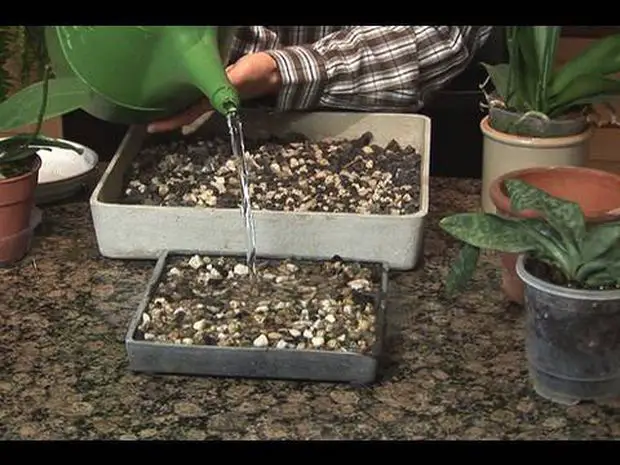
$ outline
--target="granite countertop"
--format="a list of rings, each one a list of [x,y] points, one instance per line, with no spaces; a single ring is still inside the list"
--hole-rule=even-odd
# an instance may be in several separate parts
[[[486,256],[470,290],[452,302],[440,296],[441,285],[456,250],[454,243],[436,228],[438,218],[457,209],[463,211],[478,207],[479,181],[434,179],[431,184],[431,206],[423,267],[415,271],[394,274],[390,313],[389,360],[379,383],[363,388],[326,384],[152,376],[129,373],[123,340],[130,317],[137,307],[154,262],[106,260],[99,255],[86,196],[54,206],[43,207],[44,220],[35,237],[31,254],[17,267],[0,270],[0,316],[3,322],[0,334],[0,437],[4,439],[351,439],[492,439],[585,439],[620,437],[619,403],[558,406],[536,396],[528,382],[523,343],[523,311],[507,303],[500,292],[496,258]]]

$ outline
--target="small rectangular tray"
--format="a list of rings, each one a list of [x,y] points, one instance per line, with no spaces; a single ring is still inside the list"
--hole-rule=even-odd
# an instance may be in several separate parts
[[[376,297],[376,341],[370,355],[365,355],[324,350],[303,350],[247,347],[249,348],[184,345],[137,340],[134,336],[149,303],[164,272],[169,257],[187,254],[165,252],[160,255],[142,300],[129,325],[125,340],[129,361],[129,369],[133,371],[157,374],[166,374],[273,379],[337,382],[346,382],[355,385],[367,385],[373,383],[377,377],[378,361],[382,351],[385,336],[387,305],[388,279],[388,265],[375,265],[381,268],[381,285]]]
[[[254,212],[257,235],[257,253],[263,257],[280,258],[295,256],[325,259],[338,255],[346,260],[386,263],[393,269],[405,270],[415,268],[422,254],[425,221],[429,208],[430,139],[431,123],[428,117],[415,114],[333,112],[286,113],[249,110],[243,112],[245,138],[284,135],[289,132],[300,133],[315,141],[327,138],[358,138],[368,130],[374,134],[374,143],[384,145],[395,139],[401,146],[412,145],[421,156],[419,212],[406,215],[388,215],[343,213],[295,212],[260,210]],[[99,250],[104,257],[120,259],[155,259],[165,250],[199,251],[205,255],[238,255],[246,252],[246,234],[238,209],[132,205],[121,203],[125,175],[141,149],[153,136],[148,136],[143,126],[133,126],[128,132],[91,196],[90,205]],[[216,114],[197,133],[205,137],[228,137],[225,119]]]

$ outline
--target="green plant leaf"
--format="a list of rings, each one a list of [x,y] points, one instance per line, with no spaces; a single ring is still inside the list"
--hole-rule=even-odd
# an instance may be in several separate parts
[[[555,75],[550,88],[550,94],[556,95],[561,93],[577,79],[585,75],[603,77],[620,72],[620,34],[618,34],[600,39],[596,41],[582,52],[564,65]]]
[[[537,110],[546,113],[547,109],[547,94],[548,86],[553,75],[553,68],[557,46],[560,34],[561,28],[556,26],[533,26],[532,29],[538,64],[538,68],[539,72],[537,86]]]
[[[517,211],[533,210],[542,213],[548,222],[561,236],[566,249],[571,255],[574,260],[578,260],[580,247],[586,232],[586,224],[584,216],[578,204],[554,197],[539,189],[519,179],[508,179],[504,183],[509,195],[512,208]],[[579,264],[575,261],[574,265]]]
[[[589,230],[584,239],[582,246],[582,258],[583,262],[589,262],[600,257],[610,250],[613,247],[617,245],[620,240],[620,222],[613,222],[599,225]]]
[[[529,236],[525,234],[518,223],[492,214],[482,213],[459,213],[442,219],[439,224],[442,229],[460,241],[481,249],[487,249],[511,253],[519,253],[532,250],[536,247]]]
[[[576,78],[560,92],[551,94],[549,104],[551,113],[557,114],[566,109],[579,105],[583,105],[600,101],[602,97],[607,98],[620,95],[620,80],[593,74],[591,75],[583,75]]]
[[[507,89],[508,81],[509,65],[505,63],[494,65],[487,64],[485,63],[481,63],[485,69],[495,88],[497,95],[507,104]]]
[[[466,285],[471,279],[477,266],[480,254],[480,249],[469,244],[464,243],[459,253],[448,274],[444,290],[449,297],[464,289]]]
[[[0,103],[0,131],[8,131],[37,122],[43,94],[43,81],[34,84],[16,93],[6,100]],[[68,113],[81,108],[89,102],[91,97],[89,89],[76,77],[50,79],[49,83],[47,108],[44,116],[45,120]]]

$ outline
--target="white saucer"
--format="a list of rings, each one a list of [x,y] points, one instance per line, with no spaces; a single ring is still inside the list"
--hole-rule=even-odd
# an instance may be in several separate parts
[[[98,161],[98,155],[91,149],[80,144],[60,139],[61,141],[72,145],[83,150],[82,154],[64,148],[50,147],[42,149],[37,152],[43,162],[39,172],[38,184],[35,194],[36,203],[41,204],[59,201],[73,195],[82,188],[91,172],[96,168]]]

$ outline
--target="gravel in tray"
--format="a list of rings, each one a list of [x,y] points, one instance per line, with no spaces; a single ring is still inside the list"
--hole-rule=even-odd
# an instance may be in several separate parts
[[[171,257],[144,313],[135,337],[140,340],[190,345],[205,345],[225,347],[267,347],[279,349],[312,349],[362,353],[371,351],[375,338],[375,313],[376,297],[380,288],[381,272],[378,266],[350,263],[336,260],[318,262],[284,261],[258,261],[256,275],[253,281],[242,258],[222,257],[212,258],[196,255],[191,257]]]
[[[372,143],[373,135],[369,131],[356,140],[327,140],[312,142],[300,135],[293,134],[282,139],[246,141],[246,149],[250,155],[250,187],[252,208],[256,210],[334,212],[399,215],[416,213],[419,209],[420,175],[420,156],[412,146],[400,147],[395,140],[383,147]],[[224,208],[239,208],[241,196],[235,161],[228,139],[200,140],[188,140],[144,147],[129,171],[122,203],[168,206],[190,206]]]

